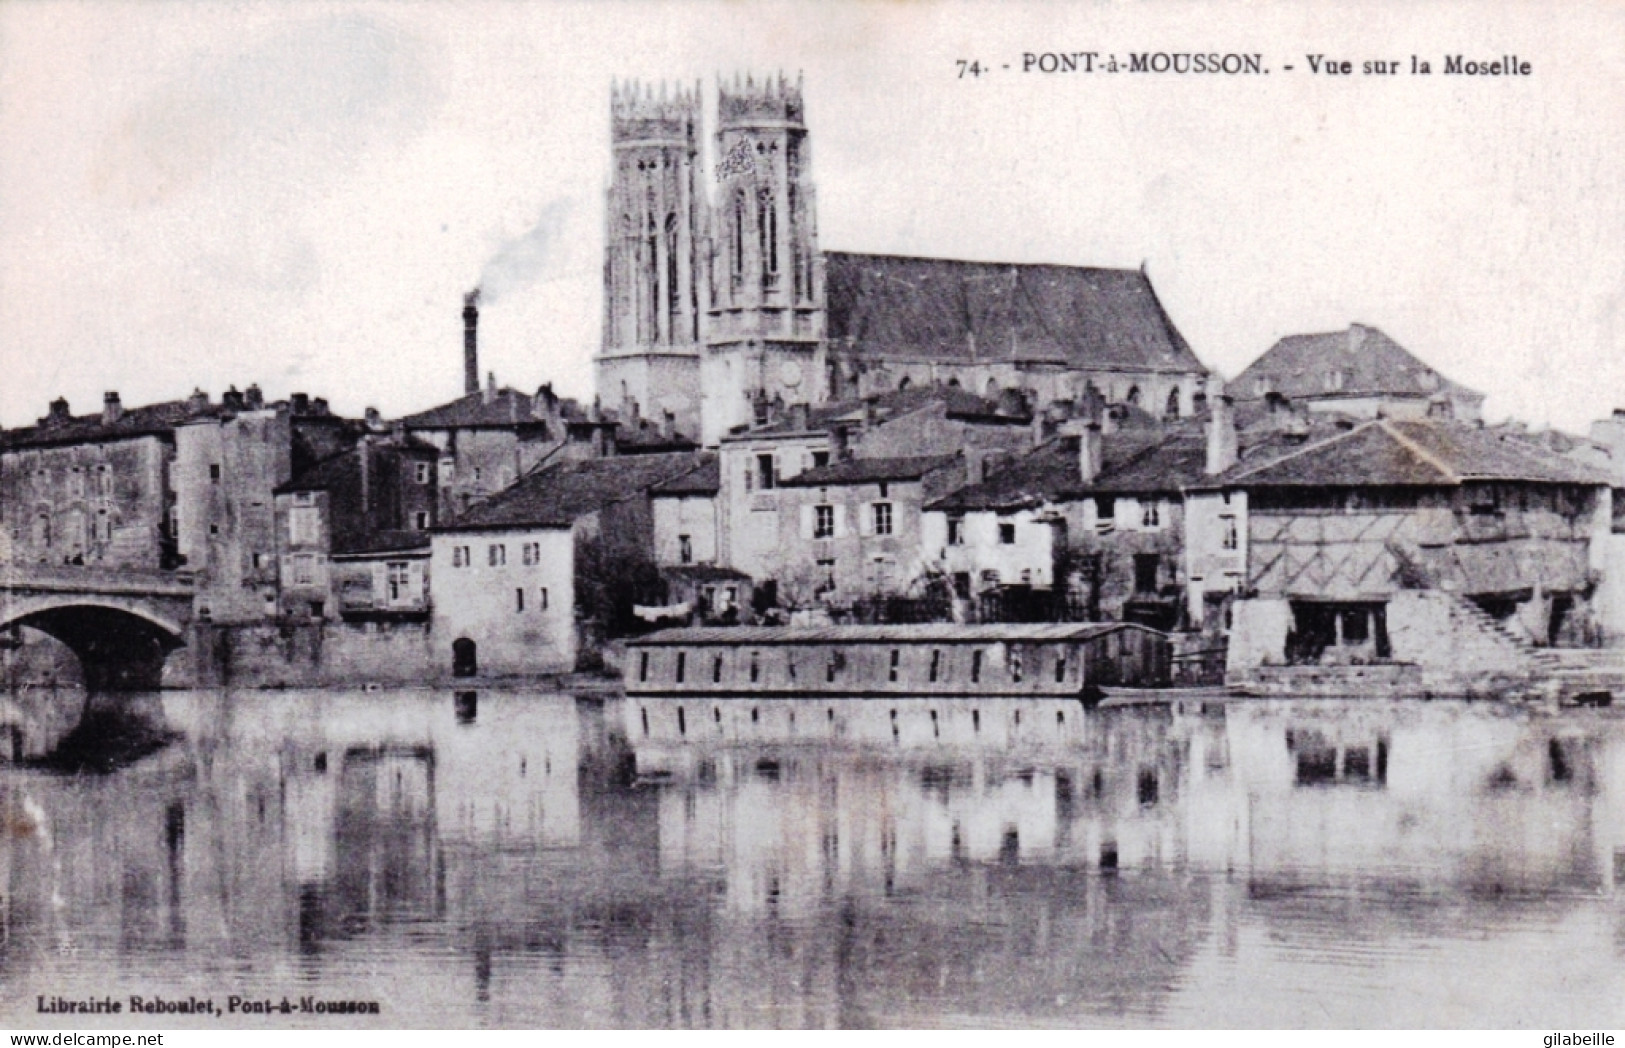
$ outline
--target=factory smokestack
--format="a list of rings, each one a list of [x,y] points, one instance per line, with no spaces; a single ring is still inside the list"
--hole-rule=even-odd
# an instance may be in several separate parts
[[[463,312],[464,336],[465,395],[479,392],[480,388],[477,352],[478,304],[481,291],[477,288],[464,295],[465,303]]]

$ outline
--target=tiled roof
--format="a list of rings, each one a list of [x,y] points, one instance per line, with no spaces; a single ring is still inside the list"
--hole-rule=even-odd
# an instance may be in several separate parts
[[[1376,420],[1259,463],[1244,461],[1215,480],[1224,486],[1249,487],[1453,486],[1466,481],[1508,480],[1551,483],[1600,484],[1608,482],[1603,474],[1540,446],[1537,442],[1505,430],[1489,430],[1450,420]]]
[[[1145,272],[1057,265],[1016,264],[825,252],[829,339],[833,345],[846,344],[857,356],[926,358],[967,363],[1020,360],[1062,363],[1075,367],[1122,367],[1160,371],[1206,371],[1161,306]]]
[[[890,481],[917,481],[932,472],[955,462],[958,455],[922,456],[881,458],[858,458],[837,462],[807,470],[781,482],[782,486],[797,487],[833,486]]]
[[[43,418],[36,426],[7,430],[0,434],[0,447],[8,448],[96,442],[170,433],[179,425],[194,417],[208,417],[218,413],[218,406],[195,409],[185,399],[126,409],[115,423],[104,425],[102,412],[59,419]]]
[[[1378,329],[1353,323],[1347,331],[1294,335],[1282,338],[1226,386],[1237,400],[1261,398],[1269,390],[1293,399],[1382,395],[1424,397],[1436,394],[1478,395],[1431,368]],[[1328,376],[1338,375],[1340,381],[1328,383]]]
[[[874,421],[883,422],[916,412],[940,402],[947,418],[975,421],[998,421],[1014,425],[1027,423],[1029,414],[1001,415],[997,402],[962,389],[945,386],[921,386],[877,395],[867,401],[867,409],[873,413]],[[809,406],[806,429],[800,426],[792,413],[787,412],[772,422],[734,434],[731,439],[749,439],[765,435],[778,435],[802,432],[826,432],[841,423],[858,423],[864,418],[866,399],[853,398],[845,400]]]
[[[627,456],[562,463],[531,473],[443,526],[438,530],[471,530],[516,527],[567,527],[580,517],[620,501],[636,497],[656,485],[693,469],[702,463],[696,453],[677,453]]]
[[[335,552],[335,556],[358,556],[407,553],[419,550],[427,550],[430,544],[430,535],[426,531],[393,529],[376,531],[363,537],[344,550]]]
[[[404,425],[411,429],[487,428],[546,424],[546,414],[536,412],[534,397],[505,386],[489,396],[484,391],[472,393],[447,403],[403,418]],[[560,402],[561,409],[568,402]]]
[[[615,443],[618,451],[623,454],[643,454],[662,451],[692,451],[698,448],[697,442],[680,434],[663,432],[661,427],[647,419],[640,419],[633,423],[623,423],[618,426],[615,435]]]
[[[650,490],[652,496],[714,496],[720,491],[720,461],[716,455],[708,453],[698,456],[700,463],[695,469],[654,485]]]
[[[1103,466],[1092,483],[1084,484],[1081,477],[1077,444],[1066,438],[1052,439],[1024,456],[1001,466],[990,480],[958,489],[928,505],[926,509],[950,511],[1011,510],[1105,494],[1175,494],[1204,475],[1206,449],[1205,436],[1186,428],[1171,435],[1122,432],[1102,439]]]

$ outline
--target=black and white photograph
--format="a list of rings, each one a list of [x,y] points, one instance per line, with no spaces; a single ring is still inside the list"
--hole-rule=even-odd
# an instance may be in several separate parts
[[[1625,178],[1625,6],[1611,2],[936,2],[13,0],[0,5],[0,1027],[21,1032],[715,1029],[1518,1030],[1533,1045],[1598,1044],[1625,1025]]]

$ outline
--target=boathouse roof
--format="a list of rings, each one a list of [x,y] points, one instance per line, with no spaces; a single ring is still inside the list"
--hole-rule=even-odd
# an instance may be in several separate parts
[[[1119,368],[1167,372],[1206,372],[1161,305],[1144,270],[824,252],[830,343],[857,357],[926,359],[967,364],[1026,361],[1053,363],[1076,368]]]
[[[630,646],[663,645],[736,645],[765,646],[791,644],[892,643],[900,644],[1034,642],[1059,642],[1088,640],[1122,630],[1157,631],[1132,623],[1051,623],[1029,624],[1012,623],[978,624],[933,623],[929,624],[792,627],[747,626],[733,627],[680,627],[657,632],[627,641]]]

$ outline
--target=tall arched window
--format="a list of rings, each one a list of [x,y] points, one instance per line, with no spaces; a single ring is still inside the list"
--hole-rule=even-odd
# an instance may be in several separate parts
[[[759,188],[757,197],[758,213],[757,229],[759,250],[759,256],[762,260],[764,275],[769,278],[776,277],[778,270],[777,228],[777,219],[773,193],[768,187]]]
[[[730,266],[731,274],[736,286],[742,276],[746,214],[744,189],[740,188],[734,195],[732,239]]]
[[[1180,417],[1179,389],[1176,387],[1170,391],[1167,399],[1165,413],[1167,418],[1172,419],[1176,419]]]
[[[1141,393],[1139,387],[1136,385],[1130,388],[1126,397],[1126,403],[1132,406],[1139,406],[1141,399]]]
[[[665,222],[666,268],[666,290],[669,313],[674,317],[680,312],[681,297],[678,291],[678,255],[677,216],[673,213],[669,213]]]
[[[655,215],[651,209],[647,216],[645,246],[646,255],[644,260],[645,276],[645,300],[647,304],[643,320],[644,328],[642,341],[654,341],[658,332],[659,302],[659,270],[658,237]]]

